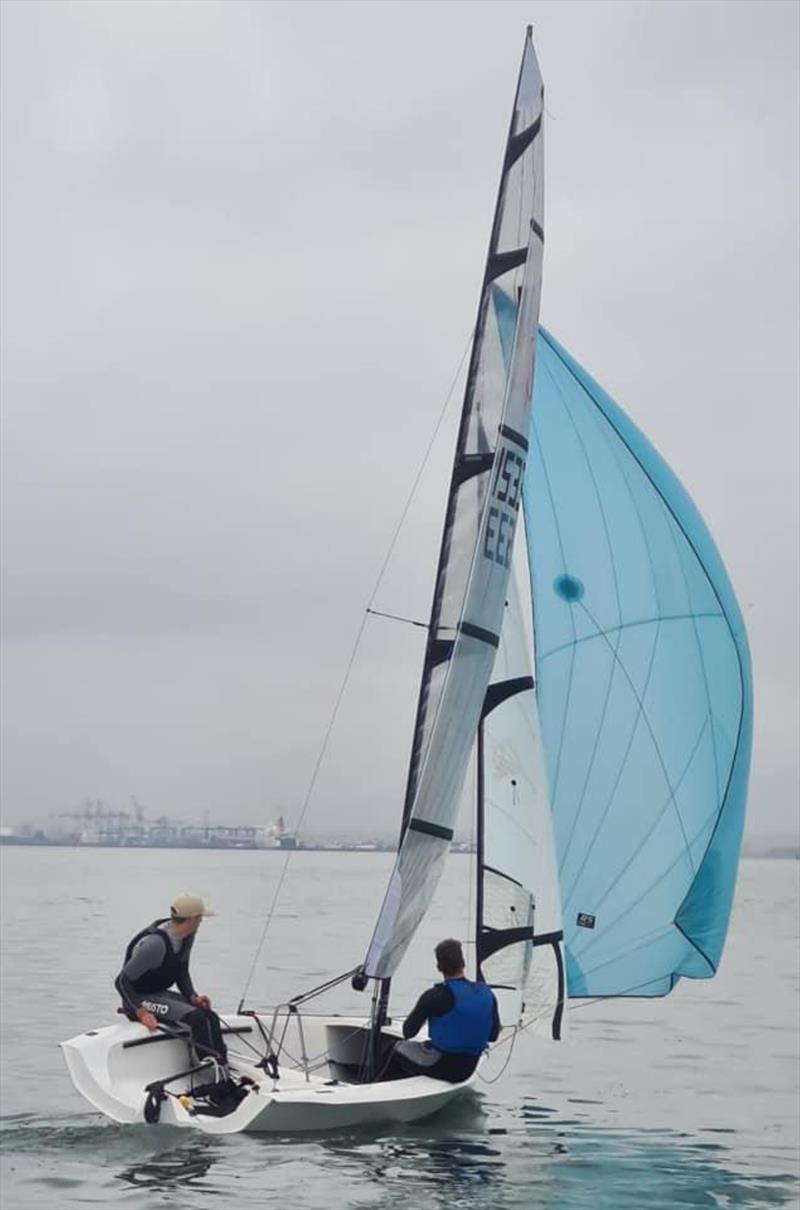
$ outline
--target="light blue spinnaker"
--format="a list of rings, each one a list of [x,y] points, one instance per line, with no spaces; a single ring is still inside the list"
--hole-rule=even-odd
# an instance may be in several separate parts
[[[733,590],[709,532],[688,495],[655,450],[614,402],[547,332],[542,329],[532,409],[531,448],[523,485],[533,593],[537,690],[559,862],[569,996],[656,996],[669,992],[680,976],[709,977],[716,971],[727,930],[742,834],[752,735],[752,684],[747,638]]]

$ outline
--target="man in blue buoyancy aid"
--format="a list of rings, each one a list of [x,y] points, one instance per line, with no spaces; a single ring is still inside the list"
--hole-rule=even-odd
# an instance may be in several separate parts
[[[496,1040],[500,1030],[497,1002],[491,989],[484,983],[468,981],[465,974],[465,964],[461,943],[454,939],[446,939],[435,947],[437,969],[443,974],[445,980],[424,992],[403,1024],[404,1039],[412,1039],[428,1021],[429,1042],[401,1041],[394,1047],[393,1065],[409,1075],[423,1075],[455,1083],[466,1079],[471,1075],[488,1043]]]
[[[151,1031],[156,1031],[159,1023],[188,1027],[199,1060],[213,1058],[220,1066],[220,1081],[227,1082],[227,1053],[219,1018],[212,1010],[209,998],[196,992],[189,971],[189,960],[196,933],[203,918],[213,914],[198,895],[182,894],[173,901],[170,917],[157,920],[137,934],[128,944],[122,969],[115,980],[115,985],[122,998],[124,1012],[132,1020],[137,1020]],[[169,990],[175,984],[177,991]]]

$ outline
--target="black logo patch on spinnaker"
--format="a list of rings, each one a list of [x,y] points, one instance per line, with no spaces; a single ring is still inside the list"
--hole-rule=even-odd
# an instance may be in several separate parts
[[[587,913],[579,912],[577,916],[577,925],[585,928],[594,929],[596,921],[596,916]]]

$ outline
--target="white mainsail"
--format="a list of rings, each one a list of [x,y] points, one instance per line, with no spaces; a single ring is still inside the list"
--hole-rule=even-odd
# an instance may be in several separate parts
[[[389,978],[400,961],[434,893],[451,840],[460,795],[498,645],[526,458],[541,283],[543,244],[543,92],[540,72],[528,29],[505,156],[477,320],[440,555],[410,763],[400,849],[364,964],[368,977]],[[503,302],[516,304],[517,319],[510,358],[504,353],[498,306]]]
[[[561,906],[547,779],[534,688],[531,638],[532,626],[527,548],[523,532],[516,542],[498,653],[486,699],[478,743],[479,821],[476,963],[478,972],[496,991],[502,1024],[511,1026],[523,1018],[534,1032],[559,1038],[565,994]]]

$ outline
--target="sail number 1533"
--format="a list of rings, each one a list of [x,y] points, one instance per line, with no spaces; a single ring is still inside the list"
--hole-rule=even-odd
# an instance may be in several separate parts
[[[507,569],[510,565],[516,520],[520,502],[522,478],[526,459],[509,447],[504,447],[498,455],[494,477],[485,533],[483,551],[485,557]]]

